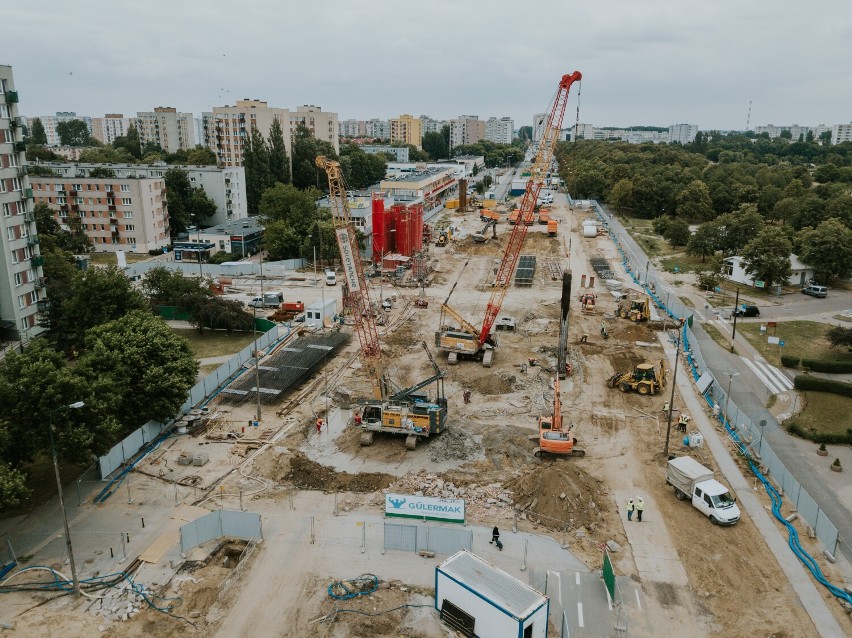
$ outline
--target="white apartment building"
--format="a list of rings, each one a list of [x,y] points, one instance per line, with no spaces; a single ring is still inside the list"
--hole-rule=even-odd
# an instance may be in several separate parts
[[[15,88],[11,66],[0,65],[0,340],[25,340],[44,330],[38,324],[38,314],[46,299],[43,267],[44,259],[40,254],[37,231],[33,212],[32,193],[27,175],[23,133],[25,118],[18,115],[18,94]]]
[[[69,179],[77,177],[88,177],[93,169],[99,168],[111,170],[117,178],[154,179],[163,178],[168,169],[175,168],[185,171],[192,187],[202,188],[210,199],[216,204],[217,210],[216,214],[204,222],[204,225],[218,225],[234,220],[239,220],[248,216],[246,197],[245,172],[243,167],[234,167],[167,165],[163,163],[149,164],[88,164],[51,162],[42,164],[55,172],[58,176]]]
[[[835,124],[832,128],[831,144],[834,145],[846,142],[852,142],[852,123],[847,124]]]
[[[367,136],[367,123],[362,120],[349,119],[347,120],[340,121],[338,127],[340,136],[343,137],[355,138]]]
[[[822,124],[815,126],[801,126],[797,124],[777,126],[773,124],[755,127],[755,133],[760,134],[766,133],[772,139],[780,137],[783,131],[789,131],[791,135],[791,141],[797,141],[800,137],[807,140],[808,133],[812,133],[815,139],[818,139],[821,134],[827,131],[832,131],[831,127]]]
[[[511,144],[514,137],[514,123],[512,119],[508,117],[497,118],[491,117],[485,122],[485,139],[495,143],[506,144]]]
[[[359,148],[367,154],[373,154],[386,153],[394,156],[396,161],[405,163],[409,161],[409,148],[406,146],[374,145],[360,145]]]
[[[436,132],[440,133],[443,127],[449,125],[449,122],[445,120],[437,120],[425,115],[420,115],[421,127],[421,134],[424,135],[431,132]]]
[[[292,134],[300,124],[308,128],[315,139],[325,141],[331,144],[335,151],[339,155],[339,137],[338,114],[333,112],[322,111],[321,107],[313,105],[299,106],[295,111],[290,112],[290,126]]]
[[[698,126],[689,124],[673,124],[668,129],[668,137],[666,141],[673,143],[687,144],[693,142],[698,132]],[[657,140],[649,140],[653,142]]]
[[[144,253],[170,245],[170,234],[165,183],[162,178],[137,178],[52,177],[33,176],[32,186],[35,202],[47,204],[53,211],[58,222],[65,227],[69,216],[79,217],[84,231],[92,242],[95,250],[101,252],[115,252],[122,251]]]
[[[533,127],[532,125],[533,142],[538,142],[542,139],[548,120],[548,113],[540,113],[533,116]]]
[[[93,135],[93,124],[91,116],[79,116],[74,112],[56,112],[56,115],[44,116],[37,116],[28,118],[28,125],[31,131],[34,119],[40,119],[45,131],[47,142],[47,146],[61,146],[61,141],[56,128],[59,123],[74,120],[80,120],[86,123],[89,133]]]
[[[126,118],[121,114],[106,114],[101,118],[92,118],[92,135],[103,144],[107,145],[111,145],[116,138],[126,136],[128,130],[131,125],[135,123],[135,118]]]
[[[181,149],[186,150],[194,149],[195,145],[193,117],[191,113],[178,113],[174,107],[156,107],[153,112],[137,112],[137,126],[142,147],[149,142],[156,144],[167,153],[174,153]]]
[[[485,122],[480,120],[477,115],[463,115],[450,121],[450,149],[463,145],[473,144],[485,138]]]
[[[366,136],[367,137],[378,139],[390,139],[391,135],[389,121],[376,119],[372,119],[365,122]]]

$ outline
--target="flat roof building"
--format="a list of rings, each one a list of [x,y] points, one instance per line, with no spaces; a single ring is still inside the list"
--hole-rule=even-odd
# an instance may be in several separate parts
[[[174,153],[180,150],[192,150],[195,146],[193,115],[189,113],[178,113],[174,107],[156,107],[153,112],[137,112],[137,126],[142,147],[149,143],[155,144],[168,153]]]
[[[420,150],[422,147],[422,143],[421,122],[419,118],[415,118],[408,114],[404,114],[390,120],[390,138],[391,142],[400,142],[413,145]]]
[[[92,118],[92,135],[103,144],[107,145],[111,145],[116,138],[126,136],[127,132],[131,125],[135,124],[135,118],[124,117],[123,114],[107,114],[100,118]]]
[[[33,122],[36,118],[40,120],[45,131],[47,142],[46,146],[61,146],[61,140],[57,130],[57,125],[61,123],[76,120],[83,121],[86,125],[89,133],[93,135],[93,124],[91,116],[79,116],[74,112],[56,112],[56,115],[36,116],[28,118],[28,125],[31,131]]]

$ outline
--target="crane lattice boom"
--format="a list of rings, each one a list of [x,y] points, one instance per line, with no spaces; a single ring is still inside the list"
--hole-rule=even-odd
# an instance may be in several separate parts
[[[538,152],[531,169],[531,173],[521,205],[517,222],[513,228],[501,263],[498,269],[494,286],[486,310],[485,316],[478,339],[480,346],[487,342],[501,307],[516,266],[527,231],[527,221],[531,221],[539,194],[552,162],[554,148],[563,120],[568,100],[569,90],[573,83],[582,79],[582,74],[578,71],[562,77],[549,109],[547,122],[539,146]]]
[[[366,279],[364,274],[356,237],[351,221],[351,217],[346,190],[339,162],[321,156],[316,159],[317,166],[327,172],[329,187],[329,198],[342,266],[354,317],[354,325],[360,342],[362,363],[367,369],[373,385],[373,391],[375,399],[384,399],[387,392],[387,385],[384,379],[381,348]]]

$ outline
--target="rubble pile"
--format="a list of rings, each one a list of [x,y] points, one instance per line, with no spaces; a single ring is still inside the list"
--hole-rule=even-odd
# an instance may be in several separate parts
[[[425,471],[414,474],[410,474],[400,478],[382,493],[409,493],[418,496],[426,496],[442,498],[459,498],[465,500],[466,516],[476,518],[483,516],[499,516],[503,518],[511,518],[514,504],[513,492],[506,488],[500,483],[492,483],[485,485],[474,483],[463,485],[457,485]]]
[[[153,596],[152,592],[143,586],[136,590],[127,583],[123,587],[110,589],[107,594],[93,603],[89,610],[97,615],[102,616],[105,621],[109,622],[120,621],[124,622],[133,617],[148,605],[144,596]]]

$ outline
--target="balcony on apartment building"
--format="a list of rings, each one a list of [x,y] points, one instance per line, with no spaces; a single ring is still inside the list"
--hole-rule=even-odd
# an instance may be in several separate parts
[[[11,90],[10,91],[6,91],[5,96],[5,103],[8,104],[18,103],[19,99],[18,92]]]
[[[44,265],[45,261],[44,257],[41,255],[36,255],[31,258],[31,266],[35,268],[40,267]]]

